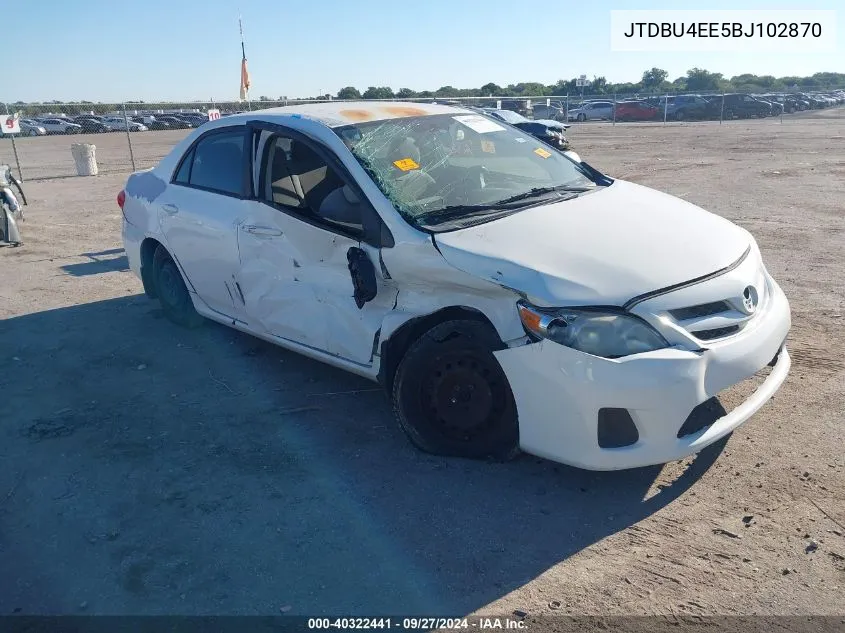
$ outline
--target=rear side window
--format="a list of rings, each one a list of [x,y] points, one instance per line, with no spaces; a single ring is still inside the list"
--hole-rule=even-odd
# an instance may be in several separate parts
[[[243,161],[244,133],[242,129],[210,134],[198,142],[190,154],[183,161],[175,178],[174,182],[198,187],[227,194],[240,196],[244,195]]]

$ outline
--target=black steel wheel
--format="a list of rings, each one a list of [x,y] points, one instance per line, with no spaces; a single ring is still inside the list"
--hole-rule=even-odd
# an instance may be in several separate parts
[[[434,327],[412,344],[398,367],[393,387],[394,412],[400,425],[415,446],[426,452],[440,455],[476,458],[510,459],[518,453],[518,426],[515,402],[507,378],[492,352],[502,347],[497,335],[487,324],[474,321],[449,321]]]
[[[153,266],[156,291],[165,316],[176,324],[190,328],[199,327],[203,322],[203,317],[196,312],[189,292],[186,286],[179,269],[167,251],[163,246],[158,246],[153,257]]]

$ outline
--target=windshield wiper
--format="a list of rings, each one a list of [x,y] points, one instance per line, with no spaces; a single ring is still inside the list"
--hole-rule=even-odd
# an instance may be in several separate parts
[[[577,193],[582,193],[593,190],[596,187],[580,187],[564,185],[556,185],[558,186],[537,187],[523,193],[501,200],[497,204],[506,204],[558,192]]]
[[[486,216],[502,216],[545,203],[568,200],[584,192],[592,190],[592,188],[555,186],[551,187],[535,188],[527,192],[492,203],[473,205],[453,205],[425,214],[416,220],[426,225],[434,225],[456,220],[461,220]],[[541,197],[540,200],[526,204],[516,204],[535,197]],[[543,196],[558,192],[570,194],[557,196],[553,198]]]

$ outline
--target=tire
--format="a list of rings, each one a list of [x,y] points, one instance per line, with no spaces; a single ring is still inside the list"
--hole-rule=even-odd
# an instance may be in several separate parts
[[[185,284],[179,269],[167,251],[163,246],[158,246],[153,256],[153,266],[156,291],[165,316],[173,322],[184,327],[191,328],[199,327],[204,321],[203,317],[196,312],[189,292]]]
[[[582,113],[579,113],[576,118],[578,122],[585,122],[586,120],[586,115]]]
[[[685,115],[683,110],[677,110],[674,117],[676,121],[682,121],[685,119]]]
[[[729,109],[724,112],[724,119],[728,120],[732,120],[734,118],[734,114],[733,110]]]
[[[503,348],[496,333],[486,324],[475,321],[447,321],[432,328],[411,345],[398,367],[393,384],[392,400],[396,419],[413,444],[422,451],[438,455],[477,459],[490,458],[507,461],[518,454],[519,435],[516,406],[507,378],[492,351]]]
[[[27,135],[31,137],[38,136],[38,134],[37,130],[31,129]]]

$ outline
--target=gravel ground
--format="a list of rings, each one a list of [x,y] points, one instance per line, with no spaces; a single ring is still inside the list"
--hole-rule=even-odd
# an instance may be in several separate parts
[[[845,172],[845,112],[841,108],[788,119],[719,124],[576,126],[571,136],[578,152],[608,173],[667,191],[736,221],[757,236],[767,265],[792,302],[794,326],[788,343],[795,359],[791,375],[778,395],[732,437],[693,459],[629,472],[590,473],[527,456],[505,465],[432,457],[414,451],[392,420],[387,398],[370,383],[214,324],[189,332],[170,324],[125,267],[116,197],[127,173],[26,182],[25,247],[0,249],[0,613],[195,614],[507,614],[516,609],[537,614],[842,614],[845,589],[845,363],[845,269],[843,255]],[[29,164],[68,161],[57,154],[68,138],[21,140]],[[181,133],[150,133],[133,136],[141,162],[160,156]],[[119,135],[100,135],[101,156],[119,156]]]

